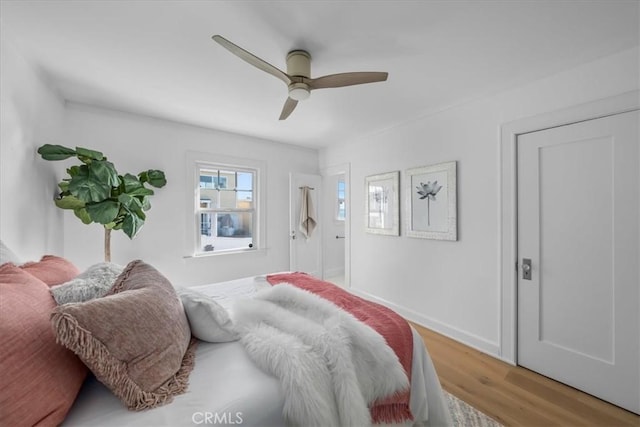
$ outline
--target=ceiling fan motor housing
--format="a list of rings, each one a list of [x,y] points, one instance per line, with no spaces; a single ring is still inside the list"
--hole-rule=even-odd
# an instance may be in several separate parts
[[[287,66],[287,74],[290,76],[300,76],[310,78],[310,67],[311,57],[309,53],[305,51],[301,50],[295,50],[288,53],[286,60]]]
[[[292,77],[301,77],[310,78],[310,65],[311,57],[308,52],[301,50],[295,50],[288,53],[286,60],[287,64],[287,74]],[[289,97],[297,101],[303,100],[308,98],[310,94],[310,90],[308,84],[301,82],[294,82],[289,85]]]

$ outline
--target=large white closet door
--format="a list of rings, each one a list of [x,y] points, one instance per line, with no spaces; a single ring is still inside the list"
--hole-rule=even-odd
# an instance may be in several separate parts
[[[524,366],[640,414],[640,251],[639,200],[640,196],[639,155],[639,112],[635,111],[520,135],[517,142],[518,162],[518,363]]]

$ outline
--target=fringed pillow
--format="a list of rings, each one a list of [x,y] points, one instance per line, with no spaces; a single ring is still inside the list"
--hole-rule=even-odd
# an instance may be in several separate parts
[[[131,410],[142,410],[163,405],[170,402],[175,395],[185,392],[188,384],[188,377],[194,365],[196,340],[192,340],[188,322],[180,300],[170,282],[150,265],[138,260],[129,263],[106,296],[81,303],[72,303],[59,306],[54,310],[51,318],[58,341],[76,353],[101,381]]]

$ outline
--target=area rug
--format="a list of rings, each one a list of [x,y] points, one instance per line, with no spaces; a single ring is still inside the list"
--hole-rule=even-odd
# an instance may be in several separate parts
[[[452,417],[454,426],[459,427],[502,427],[502,425],[483,413],[449,393],[444,391]]]

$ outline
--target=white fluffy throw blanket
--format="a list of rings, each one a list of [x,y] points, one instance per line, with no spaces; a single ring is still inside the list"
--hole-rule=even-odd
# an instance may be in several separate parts
[[[288,284],[280,284],[256,294],[254,298],[238,301],[235,305],[233,319],[242,342],[253,361],[261,368],[279,379],[285,396],[284,416],[289,424],[302,426],[364,426],[371,425],[369,406],[375,401],[409,388],[408,378],[396,355],[381,335],[332,303],[316,295]]]

